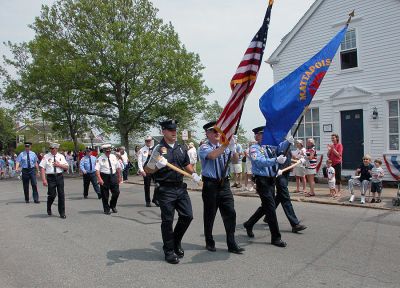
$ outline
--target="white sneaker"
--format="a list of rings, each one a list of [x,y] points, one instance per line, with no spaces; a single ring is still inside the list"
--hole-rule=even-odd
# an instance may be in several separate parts
[[[360,202],[361,204],[365,204],[365,196],[361,196],[361,201]]]
[[[254,190],[253,186],[250,186],[249,190],[248,188],[248,191],[253,192]]]
[[[353,202],[355,198],[355,195],[351,195],[351,198],[350,196],[349,202]]]

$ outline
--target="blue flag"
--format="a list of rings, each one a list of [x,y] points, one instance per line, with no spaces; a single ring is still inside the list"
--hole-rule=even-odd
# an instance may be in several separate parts
[[[347,30],[348,25],[346,25],[327,45],[309,60],[265,92],[259,101],[260,108],[266,120],[266,124],[263,136],[262,144],[272,145],[276,146],[283,141],[288,132],[302,113],[306,106],[310,104],[325,75],[329,68],[335,54]]]

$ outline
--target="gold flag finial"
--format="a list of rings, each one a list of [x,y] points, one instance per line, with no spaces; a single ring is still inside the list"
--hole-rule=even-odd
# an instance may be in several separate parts
[[[275,0],[269,0],[269,4],[267,5],[272,6],[273,5],[274,1]]]
[[[350,22],[352,17],[356,16],[355,15],[354,11],[356,10],[353,10],[350,14],[349,12],[349,17],[347,21],[346,25],[349,25]]]

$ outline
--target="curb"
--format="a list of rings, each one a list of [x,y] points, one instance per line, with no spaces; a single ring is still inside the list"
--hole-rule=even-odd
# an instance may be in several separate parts
[[[309,199],[297,197],[291,197],[291,201],[302,202],[306,203],[323,204],[340,206],[349,207],[366,208],[379,210],[392,211],[400,211],[400,207],[398,208],[381,207],[377,206],[371,206],[368,204],[355,204],[343,202],[334,202],[322,200],[313,199]],[[255,193],[241,192],[236,192],[232,191],[234,196],[247,197],[257,197],[259,196]],[[195,191],[200,192],[203,191],[199,188],[195,188],[187,187],[188,192],[189,191]],[[126,184],[145,185],[141,182],[127,181]]]

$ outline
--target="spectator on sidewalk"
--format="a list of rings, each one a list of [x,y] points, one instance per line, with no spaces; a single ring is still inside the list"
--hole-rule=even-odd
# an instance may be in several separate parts
[[[371,186],[372,198],[370,202],[373,203],[380,203],[381,201],[382,184],[382,180],[384,176],[384,172],[381,166],[382,162],[379,158],[374,160],[374,166],[371,171]],[[377,192],[378,195],[376,199],[375,197]]]
[[[355,173],[355,177],[349,180],[349,188],[351,195],[349,202],[353,202],[355,198],[354,191],[354,186],[360,186],[361,194],[361,204],[365,204],[365,195],[367,191],[369,188],[371,173],[373,166],[370,162],[371,158],[368,154],[363,157],[363,163],[356,169]]]
[[[232,152],[232,162],[231,166],[232,168],[231,170],[234,176],[234,184],[230,187],[235,188],[240,188],[242,187],[241,183],[242,165],[243,150],[241,145],[237,142],[237,135],[234,135],[233,137],[236,147],[235,151]]]
[[[332,144],[328,144],[327,149],[328,147],[328,151],[327,153],[328,159],[332,161],[332,166],[335,170],[335,176],[337,189],[336,196],[340,196],[341,192],[341,176],[342,164],[343,146],[340,142],[339,144],[339,138],[338,134],[332,134],[331,137]]]
[[[301,193],[299,192],[305,193],[306,191],[306,170],[304,165],[302,164],[298,164],[300,165],[295,166],[293,170],[293,172],[296,178],[296,193]],[[305,159],[306,155],[306,150],[304,147],[303,142],[301,139],[297,139],[299,140],[296,140],[296,145],[297,149],[292,153],[292,157],[294,160],[298,160]],[[300,192],[300,183],[302,183],[303,188]]]
[[[123,166],[122,175],[123,173],[123,181],[127,181],[128,179],[129,161],[128,154],[124,146],[121,146],[119,149],[119,153],[122,160]]]
[[[244,190],[252,192],[254,189],[254,184],[252,180],[253,175],[252,174],[252,165],[249,152],[251,146],[257,143],[255,141],[251,141],[249,142],[249,146],[248,148],[244,150],[245,165],[244,178]],[[249,188],[247,187],[248,185],[249,183]]]
[[[315,180],[314,180],[316,172],[317,162],[317,153],[316,151],[314,139],[310,138],[308,140],[307,138],[306,151],[306,164],[305,169],[306,167],[306,175],[307,183],[308,181],[310,187],[310,191],[304,195],[306,196],[304,197],[311,197],[315,196],[314,188],[315,186]]]
[[[194,170],[196,173],[197,156],[197,152],[193,142],[190,142],[188,146],[188,153],[187,151],[190,160],[190,164],[192,164]]]
[[[330,190],[330,195],[332,198],[336,197],[336,190],[335,181],[336,183],[335,174],[335,170],[332,166],[332,160],[328,159],[326,162],[327,173],[328,181],[328,186]]]

